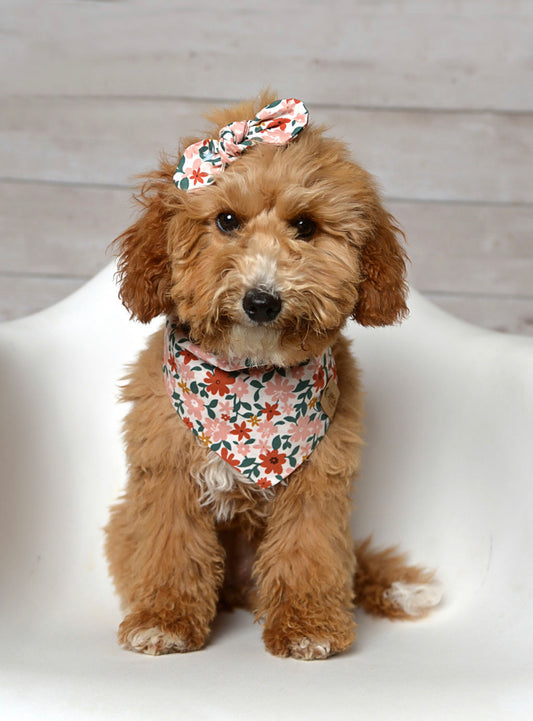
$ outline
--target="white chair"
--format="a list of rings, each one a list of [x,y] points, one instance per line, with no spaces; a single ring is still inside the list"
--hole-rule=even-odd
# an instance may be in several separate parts
[[[533,623],[531,619],[533,523],[533,340],[490,333],[453,319],[412,292],[410,319],[399,327],[371,330],[350,325],[348,331],[363,369],[367,396],[367,442],[354,517],[354,534],[361,538],[372,531],[376,544],[401,543],[415,561],[436,567],[445,587],[445,602],[427,619],[414,623],[379,621],[358,612],[358,643],[348,653],[323,662],[306,663],[275,658],[263,651],[259,628],[244,611],[219,616],[209,645],[201,652],[154,658],[120,650],[114,634],[121,617],[102,554],[102,526],[125,478],[125,465],[119,429],[124,407],[116,403],[118,382],[125,365],[133,359],[151,330],[132,322],[118,300],[110,266],[74,295],[40,314],[0,326],[0,442],[1,464],[0,535],[1,560],[0,717],[7,720],[162,719],[286,720],[343,719],[427,721],[533,719]]]

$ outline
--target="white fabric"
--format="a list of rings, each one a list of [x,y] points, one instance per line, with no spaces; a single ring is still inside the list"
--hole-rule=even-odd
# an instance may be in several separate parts
[[[0,447],[1,469],[0,534],[0,715],[7,720],[164,719],[278,720],[361,719],[405,721],[513,721],[533,718],[533,626],[531,622],[533,523],[533,340],[490,333],[456,321],[412,293],[412,317],[400,327],[377,329],[348,328],[364,373],[367,409],[367,441],[353,530],[358,538],[372,531],[378,544],[400,543],[416,561],[437,567],[446,591],[444,605],[427,619],[413,624],[376,621],[358,612],[359,638],[351,652],[330,660],[306,663],[274,658],[263,651],[259,626],[244,612],[221,616],[205,651],[153,659],[119,649],[114,634],[121,617],[102,555],[102,526],[124,480],[125,465],[118,426],[125,408],[116,403],[118,380],[150,330],[131,322],[117,300],[109,267],[74,296],[36,316],[0,326]]]

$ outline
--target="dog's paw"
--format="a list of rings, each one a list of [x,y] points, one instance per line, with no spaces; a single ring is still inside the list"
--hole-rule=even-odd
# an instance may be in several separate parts
[[[326,658],[333,654],[330,641],[326,640],[319,640],[307,638],[304,637],[299,639],[291,644],[289,648],[289,655],[293,658],[301,660],[320,660]]]
[[[153,656],[175,653],[180,653],[197,650],[204,645],[208,632],[198,628],[194,623],[187,619],[163,620],[155,614],[139,612],[128,615],[120,625],[118,635],[118,639],[121,646],[126,649]]]
[[[275,633],[265,634],[265,647],[271,654],[283,657],[291,657],[298,660],[322,660],[346,650],[352,644],[355,637],[354,631],[348,629],[340,633],[332,631],[329,635],[321,633],[319,638],[311,633],[306,635],[296,632]]]
[[[293,609],[285,616],[278,616],[275,622],[266,621],[263,637],[266,649],[274,655],[302,660],[320,660],[344,651],[349,648],[355,639],[356,633],[356,626],[351,612],[338,609],[330,609],[329,613],[323,610],[313,613],[311,609],[307,609],[307,613],[295,614]]]
[[[150,655],[161,655],[180,652],[184,652],[188,650],[186,641],[181,637],[171,633],[163,631],[159,626],[143,629],[134,629],[122,640],[122,646],[127,649]]]

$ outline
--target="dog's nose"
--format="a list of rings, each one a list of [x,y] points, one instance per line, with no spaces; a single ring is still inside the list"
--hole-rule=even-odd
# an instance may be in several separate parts
[[[259,323],[265,323],[270,322],[276,318],[280,312],[282,304],[281,298],[277,294],[258,289],[251,289],[245,294],[242,305],[244,310],[250,319]]]

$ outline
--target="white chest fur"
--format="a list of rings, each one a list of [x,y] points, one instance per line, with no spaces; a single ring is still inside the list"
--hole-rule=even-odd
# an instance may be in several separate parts
[[[239,495],[244,493],[248,496],[257,494],[258,500],[271,500],[276,492],[274,488],[263,489],[250,478],[240,473],[213,451],[209,451],[205,465],[197,471],[194,477],[201,489],[200,504],[210,509],[213,513],[217,522],[226,522],[232,519],[235,513]]]

